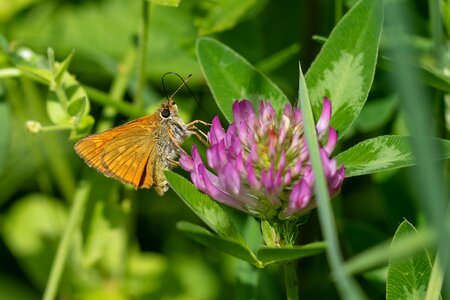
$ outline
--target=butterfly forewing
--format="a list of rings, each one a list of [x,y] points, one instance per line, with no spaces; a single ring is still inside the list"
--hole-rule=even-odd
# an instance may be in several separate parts
[[[106,175],[112,177],[116,178],[126,183],[134,185],[136,187],[151,187],[153,183],[152,176],[152,168],[147,168],[151,157],[155,147],[155,140],[154,131],[156,124],[152,120],[156,115],[153,115],[141,118],[101,133],[95,134],[79,141],[75,146],[76,151],[86,162],[89,166],[94,167]]]

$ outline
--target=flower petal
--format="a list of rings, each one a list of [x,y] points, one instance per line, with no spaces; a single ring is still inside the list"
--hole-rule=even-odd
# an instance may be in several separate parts
[[[332,127],[329,128],[328,139],[326,144],[323,148],[329,156],[332,153],[336,145],[338,140],[338,136],[336,130]]]
[[[218,117],[219,116],[215,116],[212,121],[212,124],[210,130],[208,134],[208,139],[211,145],[215,144],[221,141],[225,136],[225,131],[222,126]]]
[[[294,209],[299,211],[307,206],[312,195],[311,187],[303,180],[302,180],[296,184],[293,188],[289,197],[289,208]]]
[[[222,140],[217,144],[213,145],[206,151],[208,163],[212,168],[219,172],[220,172],[228,161],[227,158],[227,152],[225,148],[225,142],[226,141]]]
[[[243,210],[242,205],[233,198],[223,191],[218,184],[217,177],[208,171],[206,169],[204,165],[199,165],[198,170],[199,178],[204,185],[204,191],[210,196],[216,200],[227,205],[234,207],[238,209]]]
[[[184,151],[180,151],[180,156],[178,161],[180,165],[180,167],[186,171],[191,172],[194,170],[194,166],[192,158],[186,153]]]
[[[232,108],[235,124],[247,124],[246,127],[252,128],[254,124],[254,120],[256,120],[256,117],[255,112],[252,105],[248,100],[245,99],[241,101],[235,101]]]
[[[223,170],[219,175],[219,181],[223,182],[226,189],[228,191],[237,196],[240,192],[241,185],[240,181],[240,177],[237,169],[230,163],[229,163],[227,164],[226,164]]]
[[[253,167],[253,164],[251,159],[248,159],[246,163],[247,176],[247,180],[251,188],[258,190],[261,186],[261,184],[258,180],[255,175],[255,171]]]
[[[324,97],[324,102],[322,112],[318,122],[316,126],[318,138],[318,140],[322,140],[322,139],[325,135],[327,133],[331,117],[331,103],[327,97]]]

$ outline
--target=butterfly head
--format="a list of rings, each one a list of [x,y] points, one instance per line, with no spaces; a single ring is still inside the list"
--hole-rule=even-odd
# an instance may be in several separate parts
[[[172,98],[170,98],[164,103],[163,103],[160,109],[160,113],[159,113],[162,120],[170,120],[177,117],[178,115],[178,110],[177,106],[175,102]]]

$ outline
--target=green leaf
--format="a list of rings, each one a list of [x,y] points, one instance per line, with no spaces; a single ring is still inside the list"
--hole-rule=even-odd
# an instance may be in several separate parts
[[[362,0],[351,9],[340,21],[333,30],[306,74],[306,80],[309,91],[314,113],[317,120],[321,112],[323,97],[326,96],[332,101],[333,113],[331,124],[341,134],[349,127],[359,114],[365,102],[373,80],[377,58],[378,46],[383,20],[383,1]]]
[[[127,221],[129,216],[123,206],[114,201],[109,201],[109,199],[117,199],[118,195],[118,184],[107,184],[108,179],[98,174],[90,176],[89,180],[96,188],[90,192],[87,202],[84,215],[86,231],[84,233],[84,245],[82,259],[82,265],[86,268],[90,268],[101,265],[103,271],[109,274],[117,274],[123,267],[123,255],[125,255],[127,242]]]
[[[90,115],[86,115],[78,122],[77,127],[76,127],[72,129],[70,134],[69,139],[73,140],[77,140],[80,138],[85,136],[90,133],[95,121],[95,119]]]
[[[420,237],[416,235],[403,237],[396,243],[395,247],[391,247],[391,241],[384,241],[350,258],[345,264],[345,269],[348,274],[359,274],[378,267],[381,267],[387,264],[389,258],[394,259],[400,259],[413,254],[425,247],[435,247],[437,238],[435,232],[429,229],[421,230],[421,235]]]
[[[313,113],[306,82],[301,66],[299,61],[299,87],[298,98],[302,109],[301,110],[303,121],[305,139],[310,156],[312,169],[315,179],[314,186],[314,190],[318,208],[320,226],[325,239],[328,243],[327,248],[327,254],[331,269],[337,279],[336,283],[341,293],[341,298],[363,298],[363,294],[359,287],[351,277],[344,271],[342,263],[342,256],[339,247],[333,212],[331,207],[329,194],[326,180],[319,152],[319,147],[315,127]]]
[[[164,6],[174,7],[178,7],[181,0],[148,0],[153,4]]]
[[[9,43],[5,36],[4,35],[0,33],[0,47],[3,51],[3,52],[7,53],[9,49]]]
[[[11,126],[10,109],[8,104],[4,102],[0,102],[0,128],[2,129],[0,132],[0,175],[2,174],[6,164],[11,141]]]
[[[2,272],[0,275],[0,295],[2,295],[2,299],[9,299],[32,300],[36,300],[41,299],[37,292],[27,284],[25,283],[23,279],[17,279],[11,274],[7,274]]]
[[[196,21],[199,26],[199,35],[205,35],[226,30],[234,27],[243,16],[259,2],[256,0],[222,0],[220,1],[215,1],[207,2],[209,1],[200,2],[203,7],[206,11],[206,17],[205,17]]]
[[[71,51],[71,52],[64,61],[58,64],[57,65],[55,69],[55,81],[58,86],[60,84],[64,74],[65,74],[67,70],[74,55],[74,50]]]
[[[73,76],[66,72],[62,79],[61,86],[63,89],[68,101],[68,106],[76,104],[75,108],[79,105],[83,106],[85,108],[77,112],[80,117],[85,116],[89,113],[90,109],[90,105],[88,98],[85,90]],[[84,105],[80,103],[77,104],[75,103],[81,100],[79,99],[84,99]],[[68,112],[70,115],[69,107],[67,107]]]
[[[264,75],[256,69],[247,61],[242,56],[213,38],[200,38],[197,42],[197,54],[204,75],[215,99],[218,106],[227,120],[231,122],[233,118],[232,111],[232,103],[236,100],[247,99],[251,101],[254,107],[259,107],[259,100],[270,100],[274,108],[277,112],[281,112],[288,99],[280,89]]]
[[[220,236],[246,246],[246,243],[239,231],[224,209],[216,202],[206,195],[200,192],[196,187],[183,177],[170,171],[166,171],[165,174],[171,188],[172,188],[191,210],[215,232]]]
[[[31,78],[32,79],[42,83],[48,85],[52,82],[52,75],[50,71],[46,69],[38,68],[22,65],[17,65],[17,68],[25,75]]]
[[[450,78],[442,71],[432,66],[429,66],[422,62],[419,62],[419,66],[416,61],[397,61],[391,58],[387,57],[382,57],[379,61],[378,65],[381,69],[397,74],[398,68],[398,64],[402,64],[406,65],[410,68],[413,68],[420,76],[421,81],[432,87],[444,92],[450,92]]]
[[[14,25],[14,40],[26,40],[28,45],[35,49],[45,49],[50,45],[60,53],[67,53],[75,48],[77,52],[76,61],[78,70],[82,70],[84,81],[96,82],[99,78],[112,77],[117,73],[117,65],[130,48],[134,48],[134,38],[141,10],[141,1],[111,1],[107,3],[97,2],[93,5],[84,5],[78,9],[62,9],[55,13],[53,5],[39,6],[39,12],[36,18],[29,14]],[[150,39],[148,45],[146,72],[147,79],[160,82],[162,74],[170,70],[175,70],[180,74],[198,74],[200,70],[193,51],[198,33],[193,21],[192,4],[182,5],[176,10],[171,7],[156,5],[152,7],[149,33]],[[30,28],[39,28],[40,35],[30,35]],[[193,87],[193,82],[201,80],[200,76],[194,76],[190,83]],[[104,34],[105,27],[110,32],[115,34]]]
[[[383,98],[368,102],[363,108],[361,112],[355,122],[354,125],[359,131],[363,132],[367,132],[372,131],[381,127],[387,123],[391,119],[398,104],[397,97],[395,96],[390,96]]]
[[[306,245],[300,246],[295,246],[288,248],[264,248],[260,249],[257,253],[257,258],[266,265],[273,263],[288,261],[310,256],[315,255],[321,253],[325,250],[326,246],[325,242],[315,242]]]
[[[57,101],[49,99],[46,103],[47,111],[49,117],[51,121],[55,124],[61,125],[64,124],[68,124],[70,118],[67,114],[61,103]]]
[[[346,172],[346,177],[358,176],[393,169],[410,166],[416,164],[410,146],[413,140],[413,137],[403,136],[393,136],[381,136],[366,140],[339,154],[336,158],[340,164],[344,164]],[[450,158],[450,141],[430,138],[423,138],[423,143],[436,143],[442,150],[441,156],[435,157],[436,160]]]
[[[290,60],[294,59],[299,53],[301,48],[299,43],[293,43],[293,44],[268,57],[262,61],[258,63],[257,68],[261,71],[265,73],[269,73],[279,68],[285,64]]]
[[[217,250],[228,254],[243,260],[256,266],[261,267],[261,262],[259,262],[253,253],[249,248],[245,247],[241,244],[231,240],[227,239],[214,235],[206,229],[200,226],[191,223],[185,222],[177,222],[177,228],[186,234],[191,238],[196,241],[206,246],[211,247]]]
[[[82,98],[78,98],[70,100],[67,107],[67,113],[71,116],[75,116],[82,117],[86,112],[86,107],[88,104],[87,98],[83,97]]]
[[[424,299],[425,294],[431,272],[431,261],[425,248],[422,248],[422,250],[408,257],[394,261],[390,261],[388,268],[386,287],[386,299]],[[392,241],[391,247],[395,247],[396,244],[401,237],[407,235],[418,235],[418,234],[413,225],[406,220],[401,223],[396,232]]]
[[[7,246],[21,264],[26,272],[37,285],[43,287],[47,280],[48,274],[55,251],[57,243],[62,233],[67,217],[67,213],[61,201],[44,195],[36,194],[31,194],[23,198],[16,199],[4,218],[1,230],[2,235]]]

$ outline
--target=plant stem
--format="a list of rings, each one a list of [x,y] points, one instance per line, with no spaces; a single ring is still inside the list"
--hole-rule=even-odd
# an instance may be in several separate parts
[[[436,255],[428,285],[425,297],[424,300],[429,300],[440,299],[440,293],[442,288],[443,282],[443,271],[444,271],[446,267],[445,266],[441,267],[441,264],[439,251],[437,255]]]
[[[136,92],[134,100],[134,105],[138,107],[142,105],[143,94],[145,81],[146,57],[147,51],[148,31],[150,16],[149,10],[150,6],[150,1],[142,0],[142,18],[139,39],[139,49],[138,60]]]
[[[295,300],[299,298],[298,295],[298,282],[296,268],[296,261],[289,261],[283,265],[285,281],[286,295],[288,300]]]
[[[450,274],[450,265],[446,263],[450,258],[450,246],[449,231],[446,225],[446,207],[450,193],[448,183],[445,174],[444,165],[432,158],[439,156],[442,150],[432,143],[424,143],[414,139],[412,143],[413,154],[419,163],[414,168],[415,179],[414,184],[420,183],[420,189],[417,189],[417,197],[421,203],[427,223],[431,225],[437,234],[438,246],[442,266],[446,266],[444,273]],[[420,75],[411,65],[398,63],[396,67],[395,79],[394,83],[399,94],[401,107],[405,114],[405,119],[408,130],[416,137],[437,137],[436,122],[430,106],[428,91],[423,84],[414,84],[420,81]],[[406,17],[402,7],[393,5],[387,19],[396,30],[392,33],[401,36],[405,34],[400,28],[411,28],[412,20]],[[390,55],[396,61],[414,61],[415,57],[413,51],[405,45],[401,43],[392,48]],[[450,297],[450,278],[444,277],[446,295]]]
[[[112,83],[110,90],[108,94],[112,101],[124,103],[123,98],[127,89],[127,86],[131,72],[136,59],[135,46],[130,46],[121,62],[118,66],[118,71]],[[100,132],[108,129],[113,126],[113,120],[117,114],[117,108],[110,106],[105,106],[103,109],[102,115],[98,123],[96,131]],[[136,108],[132,107],[133,111]]]
[[[76,186],[76,182],[67,156],[62,148],[57,135],[51,134],[43,134],[38,137],[43,143],[44,147],[43,149],[47,156],[52,158],[46,161],[50,167],[52,172],[52,176],[55,180],[64,197],[68,201],[72,201]],[[22,81],[26,104],[31,119],[36,119],[43,123],[50,123],[45,110],[42,105],[43,101],[34,83],[24,77]]]
[[[315,177],[314,188],[318,209],[318,213],[321,229],[327,245],[326,252],[328,260],[335,278],[338,290],[342,298],[347,299],[362,299],[366,298],[364,294],[353,278],[346,272],[343,266],[343,260],[339,245],[336,229],[336,223],[330,202],[327,185],[319,152],[319,145],[318,145],[314,119],[306,84],[300,64],[299,67],[300,74],[299,87],[299,97],[303,120],[304,128],[304,132],[310,156],[313,173]]]
[[[125,102],[111,98],[108,94],[94,88],[87,86],[83,86],[90,100],[94,102],[98,103],[104,106],[109,106],[114,107],[118,111],[123,114],[129,117],[134,118],[142,116],[142,112],[138,109],[126,102]]]
[[[262,221],[261,224],[261,228],[266,245],[269,247],[290,248],[294,245],[298,231],[298,224],[297,219],[293,221],[282,221],[278,222]],[[299,291],[299,286],[297,276],[296,263],[295,259],[282,264],[284,273],[285,286],[287,299],[292,300],[298,299]]]
[[[440,7],[442,2],[438,0],[428,0],[429,11],[430,17],[430,22],[431,34],[433,41],[436,59],[436,63],[440,69],[442,61],[441,55],[442,56],[443,32],[442,22],[441,15]]]
[[[72,208],[70,212],[69,218],[61,240],[58,246],[57,252],[50,272],[50,276],[44,293],[43,300],[53,300],[55,298],[67,258],[72,239],[81,222],[85,205],[87,201],[91,187],[90,183],[83,182],[78,190],[76,191]]]

